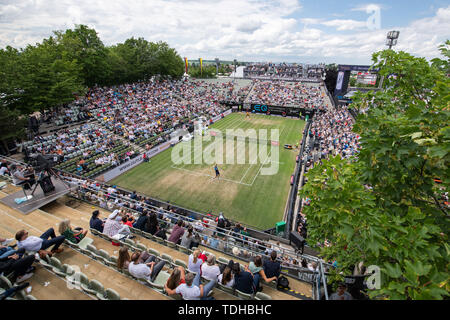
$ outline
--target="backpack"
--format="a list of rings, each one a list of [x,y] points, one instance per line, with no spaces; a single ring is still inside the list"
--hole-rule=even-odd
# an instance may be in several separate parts
[[[278,279],[277,283],[277,287],[280,291],[281,290],[289,289],[289,280],[284,276],[280,276]]]

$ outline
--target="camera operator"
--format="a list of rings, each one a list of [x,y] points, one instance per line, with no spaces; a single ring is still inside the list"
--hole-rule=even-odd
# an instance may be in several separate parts
[[[26,185],[28,186],[28,189],[30,189],[32,184],[35,182],[34,175],[29,169],[20,166],[16,166],[16,164],[12,164],[10,167],[12,174],[13,183],[17,186]]]

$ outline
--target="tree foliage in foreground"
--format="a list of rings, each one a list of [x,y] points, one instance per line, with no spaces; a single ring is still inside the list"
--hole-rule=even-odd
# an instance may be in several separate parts
[[[449,213],[440,196],[449,187],[450,133],[449,118],[450,82],[446,73],[450,65],[449,51],[444,46],[440,48],[446,60],[436,59],[430,64],[425,59],[414,57],[404,52],[384,51],[373,54],[374,68],[380,68],[380,75],[385,77],[384,91],[357,94],[352,105],[355,109],[368,111],[359,115],[354,126],[354,132],[360,136],[361,149],[358,157],[349,162],[337,156],[316,166],[307,173],[308,182],[300,193],[302,197],[309,197],[313,202],[303,210],[308,220],[309,229],[308,244],[329,242],[330,246],[321,246],[320,251],[324,258],[337,261],[338,267],[331,271],[330,279],[334,281],[343,280],[343,275],[351,275],[352,267],[363,260],[365,266],[376,265],[381,269],[381,283],[379,288],[369,292],[372,297],[390,299],[443,299],[449,296],[449,261],[450,247],[448,241]],[[442,183],[436,183],[434,179],[440,179]]]

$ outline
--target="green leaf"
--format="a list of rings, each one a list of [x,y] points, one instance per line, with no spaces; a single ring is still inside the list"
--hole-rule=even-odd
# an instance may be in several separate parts
[[[387,275],[392,278],[399,278],[402,274],[402,272],[399,265],[397,264],[393,265],[389,263],[385,263],[384,266],[385,269],[384,269]]]

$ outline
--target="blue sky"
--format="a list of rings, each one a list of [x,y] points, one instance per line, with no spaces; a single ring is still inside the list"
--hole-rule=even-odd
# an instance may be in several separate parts
[[[362,64],[371,64],[371,53],[384,48],[386,33],[393,29],[401,31],[397,49],[430,59],[439,55],[437,46],[450,38],[450,2],[439,0],[430,1],[406,0],[387,1],[277,0],[138,0],[131,1],[114,0],[0,0],[0,48],[9,45],[18,48],[41,41],[55,30],[73,28],[75,24],[85,24],[96,29],[105,44],[110,45],[121,42],[131,37],[143,37],[150,41],[167,41],[182,57],[210,59],[218,58],[226,60],[288,62]]]

